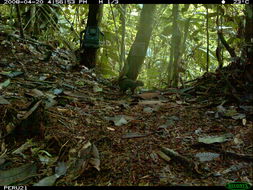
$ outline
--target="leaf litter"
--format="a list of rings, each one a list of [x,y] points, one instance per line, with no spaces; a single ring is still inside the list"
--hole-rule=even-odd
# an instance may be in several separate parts
[[[237,107],[228,102],[224,103],[224,99],[213,92],[215,88],[200,88],[200,86],[209,85],[211,75],[196,81],[194,85],[180,90],[170,89],[165,92],[148,92],[125,99],[109,81],[98,77],[95,73],[84,68],[80,71],[73,70],[71,66],[77,64],[73,61],[71,52],[66,50],[59,51],[54,48],[53,56],[45,61],[46,47],[41,47],[39,52],[32,44],[12,41],[5,51],[14,51],[19,54],[19,58],[6,55],[5,60],[7,66],[2,68],[2,75],[0,75],[0,113],[3,117],[0,122],[1,128],[0,138],[1,148],[0,180],[3,185],[22,183],[28,185],[149,185],[153,186],[166,185],[219,185],[230,181],[246,179],[252,181],[252,131],[252,106],[245,103]],[[212,89],[207,101],[202,101],[200,94],[201,89]],[[30,167],[29,172],[21,169]],[[29,58],[25,51],[31,51]],[[12,125],[13,131],[7,134]],[[203,148],[211,151],[203,152]],[[9,64],[16,67],[8,67]]]

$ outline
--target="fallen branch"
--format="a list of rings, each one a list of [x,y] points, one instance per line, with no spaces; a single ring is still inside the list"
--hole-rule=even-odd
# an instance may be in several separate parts
[[[165,147],[161,147],[161,151],[173,159],[179,162],[183,165],[193,173],[198,175],[202,175],[202,174],[198,169],[198,165],[194,162],[181,155],[173,150]]]

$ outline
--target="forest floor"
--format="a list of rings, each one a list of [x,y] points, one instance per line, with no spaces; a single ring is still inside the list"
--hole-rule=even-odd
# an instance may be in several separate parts
[[[52,54],[47,48],[33,42],[26,42],[15,39],[6,39],[6,36],[0,35],[0,131],[2,138],[0,142],[1,146],[0,163],[0,185],[40,185],[77,186],[90,185],[107,186],[116,185],[155,186],[159,185],[186,186],[213,185],[224,186],[231,182],[246,182],[252,185],[253,177],[252,167],[253,157],[253,130],[251,117],[253,112],[251,105],[227,104],[222,96],[217,103],[186,93],[193,88],[181,89],[169,89],[162,91],[144,92],[137,95],[123,95],[107,80],[84,68],[80,71],[74,71],[72,67],[75,59],[66,51],[59,49],[54,49]]]

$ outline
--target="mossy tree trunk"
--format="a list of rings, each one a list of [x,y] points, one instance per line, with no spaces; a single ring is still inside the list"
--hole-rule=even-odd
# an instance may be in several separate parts
[[[80,65],[83,65],[87,67],[88,68],[93,68],[96,66],[97,50],[99,49],[90,47],[83,47],[85,48],[80,51]],[[95,4],[90,4],[89,7],[88,19],[86,28],[89,26],[96,26],[98,27],[102,19],[103,11],[103,5]]]

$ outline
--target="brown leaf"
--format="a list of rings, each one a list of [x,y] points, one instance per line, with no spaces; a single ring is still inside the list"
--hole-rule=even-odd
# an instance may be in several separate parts
[[[138,95],[140,98],[141,96],[141,98],[146,100],[147,99],[151,99],[159,96],[160,94],[160,92],[156,92],[150,93],[146,92],[148,93],[143,93]]]
[[[150,134],[146,134],[134,133],[126,133],[128,134],[124,134],[122,137],[123,139],[132,138],[136,138],[148,136]]]
[[[141,105],[163,105],[162,101],[156,100],[145,100],[138,103]]]
[[[100,159],[98,150],[96,146],[94,145],[96,144],[92,144],[91,152],[91,156],[92,156],[90,160],[89,161],[90,164],[99,171],[100,171]]]

